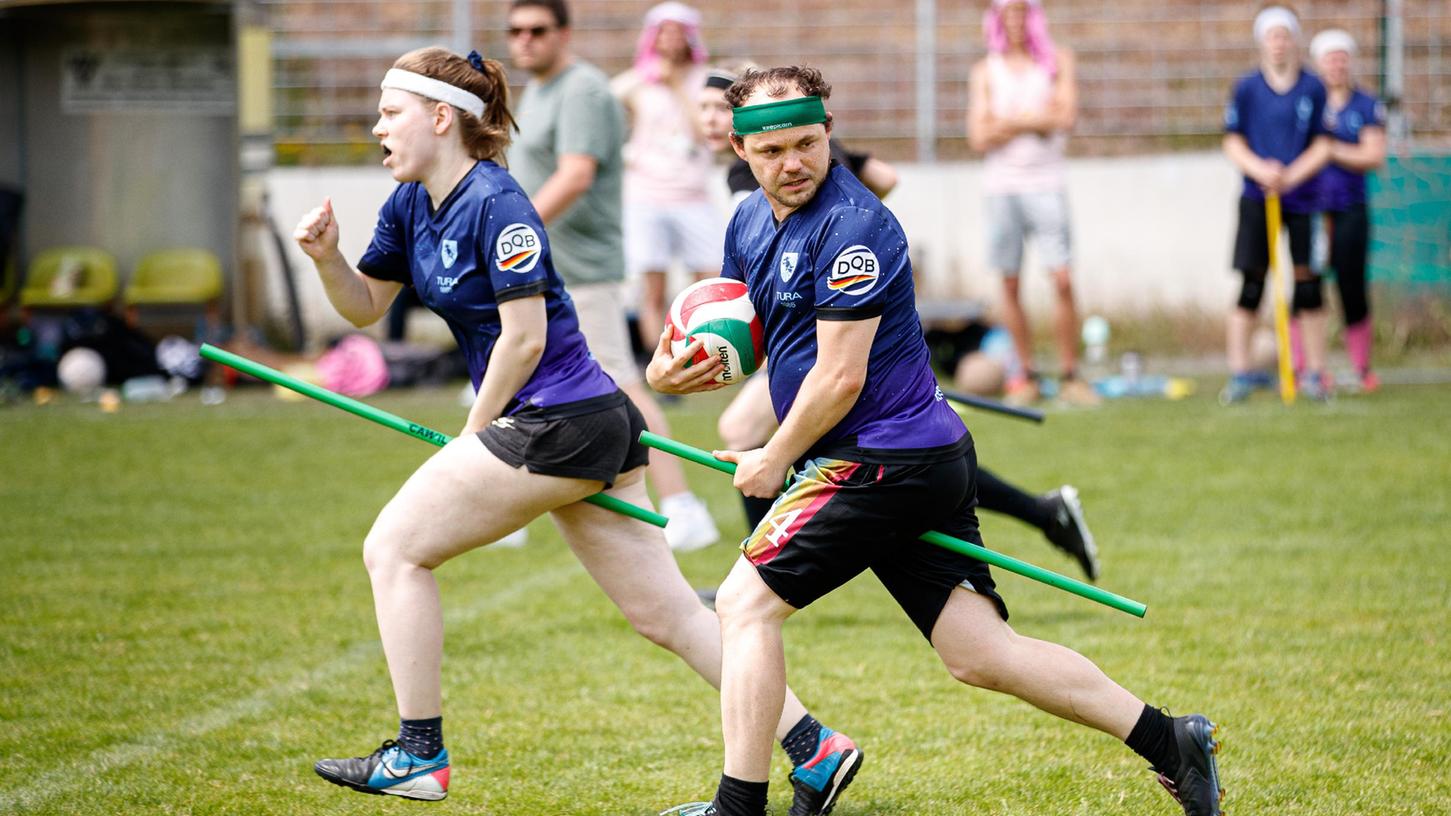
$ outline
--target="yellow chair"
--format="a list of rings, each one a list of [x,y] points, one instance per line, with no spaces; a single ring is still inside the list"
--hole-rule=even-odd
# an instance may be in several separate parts
[[[126,307],[192,305],[204,306],[220,299],[223,292],[223,281],[221,263],[213,253],[207,250],[192,248],[175,248],[149,253],[141,259],[125,289],[123,299]]]
[[[40,253],[30,264],[24,285],[20,292],[21,308],[66,309],[91,306],[103,307],[115,298],[118,286],[116,262],[113,256],[99,248],[80,246],[55,247]]]

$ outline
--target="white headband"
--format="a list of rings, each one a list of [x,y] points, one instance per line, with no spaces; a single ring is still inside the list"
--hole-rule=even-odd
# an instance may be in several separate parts
[[[1340,29],[1328,29],[1317,34],[1312,40],[1310,47],[1312,58],[1317,61],[1327,54],[1336,51],[1343,51],[1351,56],[1355,56],[1357,52],[1356,43],[1349,33]]]
[[[1298,39],[1301,31],[1298,19],[1294,13],[1285,7],[1277,6],[1270,6],[1260,12],[1255,19],[1253,30],[1256,43],[1261,43],[1268,32],[1272,29],[1278,27],[1285,27],[1294,38]]]
[[[424,75],[404,70],[394,68],[387,71],[380,85],[381,89],[398,89],[414,93],[449,104],[482,119],[485,108],[484,102],[475,94],[444,82]]]

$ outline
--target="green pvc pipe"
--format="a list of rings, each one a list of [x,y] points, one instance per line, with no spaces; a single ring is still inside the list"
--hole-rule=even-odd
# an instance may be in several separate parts
[[[233,368],[246,374],[289,389],[319,401],[413,437],[441,447],[453,439],[448,435],[361,402],[291,376],[246,358],[205,343],[199,352],[202,357]],[[598,506],[662,528],[666,525],[667,517],[603,493],[590,496],[584,500]]]
[[[1146,615],[1147,607],[1142,603],[949,535],[933,531],[920,535],[921,540],[958,553],[1141,618]],[[735,474],[736,464],[718,460],[708,452],[645,430],[640,436],[641,443],[695,463],[726,473]]]

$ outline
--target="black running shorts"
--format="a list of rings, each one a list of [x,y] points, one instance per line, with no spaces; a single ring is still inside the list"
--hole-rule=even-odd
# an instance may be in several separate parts
[[[808,460],[741,548],[765,583],[783,600],[800,610],[870,568],[929,642],[932,630],[953,589],[962,584],[992,600],[1005,620],[1009,614],[985,563],[919,540],[921,533],[934,530],[982,545],[976,514],[976,453],[970,445],[962,456],[934,464],[871,464],[824,458]]]
[[[1268,227],[1266,221],[1265,204],[1264,200],[1241,197],[1239,201],[1239,220],[1233,256],[1233,268],[1241,272],[1263,274],[1268,270]],[[1282,212],[1282,220],[1289,233],[1289,251],[1293,266],[1308,266],[1311,261],[1312,218],[1310,214]]]
[[[649,451],[638,441],[640,432],[646,429],[645,421],[636,407],[621,391],[606,398],[561,407],[568,416],[559,416],[560,408],[552,409],[552,416],[528,407],[515,414],[497,419],[477,435],[490,452],[512,467],[524,466],[532,473],[605,482],[606,489],[612,486],[617,476],[647,464]]]

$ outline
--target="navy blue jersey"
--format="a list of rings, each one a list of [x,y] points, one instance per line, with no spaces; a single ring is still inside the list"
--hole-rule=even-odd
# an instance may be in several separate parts
[[[1356,87],[1343,109],[1337,110],[1327,105],[1325,123],[1333,138],[1341,142],[1359,144],[1362,127],[1385,127],[1386,117],[1384,106],[1372,96]],[[1365,174],[1330,163],[1319,175],[1317,181],[1322,210],[1341,211],[1366,202]]]
[[[399,185],[380,210],[372,241],[357,268],[367,276],[412,285],[423,304],[444,318],[463,351],[474,387],[479,387],[501,327],[497,305],[519,297],[544,296],[548,322],[545,350],[532,376],[505,409],[506,416],[527,407],[549,414],[569,413],[571,404],[615,393],[618,389],[589,353],[571,301],[554,269],[545,230],[532,204],[507,171],[491,161],[479,161],[458,184],[435,213],[425,186],[416,182]]]
[[[1262,158],[1272,158],[1287,167],[1305,151],[1314,138],[1328,133],[1323,120],[1327,94],[1321,80],[1302,69],[1296,83],[1288,92],[1281,94],[1272,89],[1261,72],[1256,70],[1240,78],[1235,85],[1225,113],[1225,131],[1242,135],[1253,152]],[[1285,212],[1306,213],[1317,210],[1316,185],[1307,183],[1281,196]],[[1243,196],[1263,200],[1263,193],[1258,184],[1246,176]]]
[[[904,233],[892,213],[843,166],[834,165],[814,198],[778,225],[763,192],[756,190],[738,206],[727,230],[722,276],[745,281],[764,328],[771,397],[778,421],[785,418],[818,354],[816,321],[881,318],[870,353],[864,389],[849,413],[808,451],[807,457],[828,456],[862,462],[929,462],[961,455],[969,441],[965,427],[937,387],[916,309],[912,272]]]

